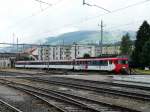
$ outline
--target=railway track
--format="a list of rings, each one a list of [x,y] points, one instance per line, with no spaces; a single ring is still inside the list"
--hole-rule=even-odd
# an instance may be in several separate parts
[[[46,104],[51,107],[53,108],[51,109],[52,111],[47,110],[49,111],[47,112],[65,112],[67,111],[63,110],[56,105],[53,104],[49,102],[46,98],[42,97],[41,96],[34,93],[30,91],[20,88],[18,88],[14,86],[8,84],[8,82],[0,82],[2,84],[4,84],[8,86],[17,90],[20,90],[36,98],[40,100],[45,104]],[[5,104],[5,105],[11,108],[11,110],[14,110],[11,112],[24,112],[24,110],[22,111],[11,105],[1,100],[0,101],[1,102]],[[44,110],[41,112],[46,112]]]
[[[8,112],[10,111],[11,112],[24,112],[20,110],[6,102],[0,99],[0,103],[4,105],[8,110],[4,110]]]
[[[146,84],[146,83],[139,83],[142,85],[134,85],[134,83],[132,84],[122,83],[126,81],[122,81],[122,82],[121,84],[121,80],[118,84],[118,80],[115,80],[111,82],[101,81],[88,80],[80,79],[69,78],[65,77],[63,77],[59,78],[59,81],[63,80],[62,81],[66,80],[70,82],[72,81],[78,83],[85,82],[83,83],[93,84],[97,85],[95,84],[102,85],[106,85],[113,86],[124,87],[131,88],[136,89],[134,88],[138,89],[150,91],[150,86],[148,87],[149,86],[144,86],[141,84]],[[58,77],[53,77],[49,79],[53,79],[56,80],[54,79],[58,80]],[[136,81],[135,84],[137,84]],[[150,83],[147,83],[147,85],[148,84]],[[129,82],[128,80],[127,82]]]
[[[146,93],[146,94],[134,91],[130,91],[123,89],[125,90],[121,90],[117,88],[111,88],[103,84],[103,88],[102,85],[95,84],[87,82],[84,79],[84,83],[83,81],[81,81],[74,79],[68,80],[68,79],[66,80],[59,78],[41,79],[43,78],[33,78],[29,77],[31,78],[25,78],[33,81],[45,82],[49,84],[59,85],[73,88],[82,89],[92,91],[99,93],[105,93],[115,95],[126,97],[138,100],[148,101],[149,103],[150,99],[150,94],[148,93]],[[127,88],[129,86],[127,85],[126,85]],[[118,85],[117,85],[117,86],[121,87]],[[125,87],[125,85],[123,86]]]
[[[62,92],[56,90],[52,90],[36,87],[31,86],[29,85],[17,83],[15,83],[11,81],[1,80],[1,83],[6,84],[11,87],[22,90],[23,91],[31,92],[33,95],[33,93],[40,96],[41,97],[45,97],[43,98],[49,99],[50,97],[51,101],[50,102],[56,105],[63,110],[65,111],[63,112],[111,112],[109,111],[118,112],[139,112],[139,111],[118,106],[107,104],[87,98],[85,98],[81,96],[73,95],[68,93]]]
[[[129,83],[123,83],[126,82],[121,80],[120,82],[117,80],[111,81],[113,82],[100,81],[88,80],[89,83],[99,84],[103,85],[101,84],[112,86],[125,87],[134,89],[138,89],[148,91],[150,91],[150,85],[149,87],[144,85],[145,84],[147,83],[139,83],[139,85],[137,85],[136,81],[134,84],[133,82],[128,84]],[[79,81],[84,81],[86,80],[80,79],[66,78],[63,79],[69,79]]]

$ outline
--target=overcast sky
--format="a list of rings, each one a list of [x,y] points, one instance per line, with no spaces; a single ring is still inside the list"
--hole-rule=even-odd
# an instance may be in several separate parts
[[[0,42],[13,42],[13,39],[16,43],[16,38],[19,37],[19,43],[33,43],[38,40],[41,40],[48,36],[54,36],[62,34],[68,32],[83,30],[99,30],[99,23],[102,18],[104,22],[104,28],[106,31],[125,30],[134,30],[136,31],[143,20],[150,20],[150,2],[141,3],[147,0],[84,0],[88,3],[98,5],[105,8],[114,13],[109,13],[99,8],[95,7],[90,7],[82,4],[82,0],[41,0],[53,5],[51,6],[47,5],[43,3],[40,3],[35,0],[0,0]],[[140,4],[129,8],[115,12],[112,11],[118,9],[135,4],[136,2]]]

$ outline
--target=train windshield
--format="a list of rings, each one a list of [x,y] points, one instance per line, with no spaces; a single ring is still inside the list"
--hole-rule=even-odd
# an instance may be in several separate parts
[[[128,60],[119,60],[119,62],[118,60],[119,64],[128,64]]]

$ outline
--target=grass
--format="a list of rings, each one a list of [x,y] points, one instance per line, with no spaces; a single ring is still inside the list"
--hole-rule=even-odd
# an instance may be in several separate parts
[[[150,75],[150,70],[148,70],[136,69],[135,71],[139,74]]]

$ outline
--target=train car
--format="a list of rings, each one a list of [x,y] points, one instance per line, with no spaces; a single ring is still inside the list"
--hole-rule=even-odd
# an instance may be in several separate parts
[[[119,73],[123,70],[127,70],[129,66],[128,65],[128,59],[126,58],[92,58],[94,59],[90,58],[92,59],[77,59],[75,62],[74,68],[77,70],[89,70],[104,71],[112,71],[116,73]]]
[[[73,68],[73,61],[71,60],[58,60],[60,61],[56,60],[58,61],[17,61],[15,65],[16,68],[30,68],[37,69],[35,68],[48,69],[68,69],[72,70]]]
[[[89,59],[82,59],[68,60],[46,61],[17,61],[15,65],[16,68],[33,68],[50,69],[59,69],[76,70],[84,70],[89,71],[87,70],[94,71],[108,71],[112,72],[119,73],[123,70],[127,70],[128,68],[128,59],[126,58],[91,58]]]

